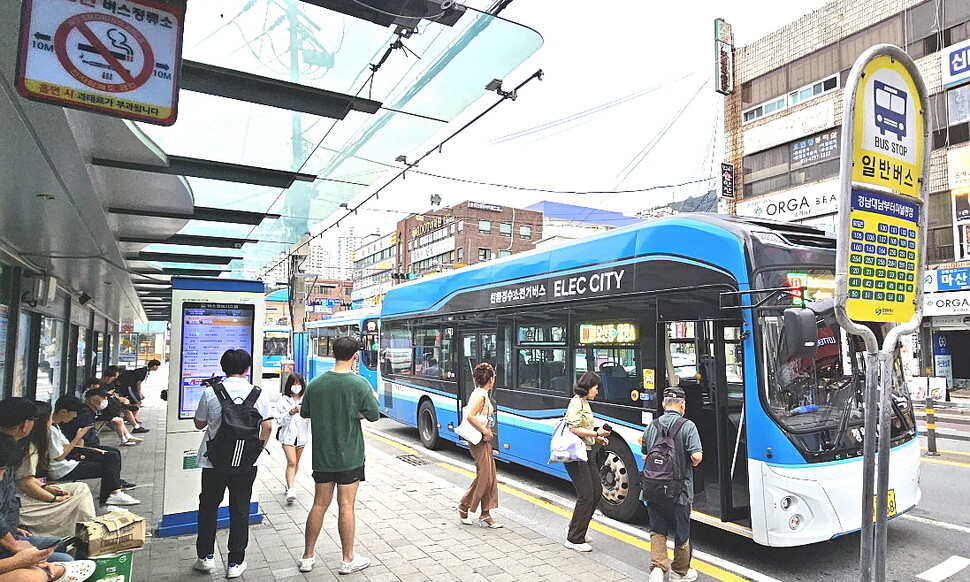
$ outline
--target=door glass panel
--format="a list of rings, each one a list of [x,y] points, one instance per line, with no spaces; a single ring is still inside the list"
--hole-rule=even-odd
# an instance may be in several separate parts
[[[462,400],[467,400],[467,396],[475,387],[473,375],[474,368],[477,364],[478,354],[478,346],[477,335],[472,334],[462,336],[462,347],[461,354],[462,366],[461,370],[462,378],[462,385],[465,396]]]
[[[693,379],[698,371],[697,367],[698,363],[696,343],[696,322],[668,322],[666,326],[669,340],[672,369],[667,370],[667,377],[668,385],[679,385],[679,382],[675,382],[671,375],[675,375],[680,379]]]
[[[607,402],[630,405],[635,402],[633,393],[639,401],[639,393],[642,387],[638,350],[631,348],[580,348],[575,351],[575,367],[576,381],[585,371],[593,371],[599,375],[601,384],[597,400]]]
[[[61,358],[64,340],[63,323],[55,319],[41,316],[41,330],[38,351],[36,386],[35,398],[42,401],[49,402],[58,392],[60,382]]]

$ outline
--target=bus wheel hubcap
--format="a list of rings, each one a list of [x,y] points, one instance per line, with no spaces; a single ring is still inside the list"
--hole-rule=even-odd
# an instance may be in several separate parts
[[[626,465],[620,457],[614,452],[610,451],[601,469],[601,476],[603,484],[602,496],[609,502],[613,504],[620,504],[626,499],[630,486],[629,477]]]

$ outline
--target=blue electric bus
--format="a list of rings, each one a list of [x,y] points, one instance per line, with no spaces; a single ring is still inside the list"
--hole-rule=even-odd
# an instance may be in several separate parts
[[[699,426],[705,458],[695,471],[694,519],[750,537],[764,546],[794,546],[830,539],[861,528],[863,345],[838,327],[833,310],[835,239],[811,226],[709,214],[688,214],[651,221],[546,250],[540,249],[392,287],[382,301],[379,401],[383,414],[416,428],[425,447],[460,441],[453,430],[473,385],[471,371],[478,362],[492,362],[496,371],[497,437],[493,440],[497,458],[566,478],[563,465],[547,463],[552,429],[565,412],[576,379],[587,370],[601,377],[599,396],[592,406],[598,422],[608,421],[615,429],[608,445],[598,452],[604,488],[600,508],[609,517],[634,521],[645,509],[639,497],[642,428],[659,414],[658,396],[666,386],[681,386],[687,395],[687,415]],[[896,516],[918,503],[919,447],[912,410],[899,372],[893,396],[891,511]]]
[[[269,325],[263,326],[263,342],[262,373],[265,375],[281,375],[281,361],[289,358],[291,354],[291,349],[290,345],[291,337],[291,330],[289,326]]]
[[[306,323],[308,340],[307,361],[305,369],[308,381],[333,367],[332,342],[335,338],[342,336],[350,336],[358,338],[362,344],[358,373],[362,376],[376,389],[377,383],[377,353],[380,329],[379,308],[371,307],[337,312],[329,319]]]

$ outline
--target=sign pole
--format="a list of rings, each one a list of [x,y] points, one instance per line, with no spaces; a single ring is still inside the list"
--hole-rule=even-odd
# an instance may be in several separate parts
[[[861,336],[865,342],[866,384],[865,394],[860,556],[861,581],[885,581],[888,519],[897,512],[889,488],[889,476],[895,352],[900,335],[915,332],[922,318],[922,282],[925,269],[926,227],[926,182],[923,177],[929,161],[929,133],[925,121],[926,90],[921,75],[910,57],[899,48],[885,43],[868,49],[855,61],[844,90],[836,279],[836,317],[846,332]],[[884,342],[879,350],[875,332],[881,328]]]

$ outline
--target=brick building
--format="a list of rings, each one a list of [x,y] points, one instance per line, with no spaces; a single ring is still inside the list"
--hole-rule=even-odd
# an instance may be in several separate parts
[[[419,215],[412,215],[398,222],[396,255],[400,272],[418,276],[477,263],[532,249],[536,241],[542,238],[543,216],[541,212],[470,201],[450,207]]]
[[[970,109],[970,3],[965,0],[837,0],[759,40],[734,51],[735,91],[725,98],[725,158],[736,167],[736,201],[727,205],[736,214],[809,223],[833,232],[838,208],[843,88],[856,57],[873,45],[887,43],[902,47],[914,59],[927,85],[926,121],[931,133],[931,163],[928,173],[928,216],[927,259],[930,269],[925,298],[921,345],[936,345],[942,336],[953,351],[970,352],[970,328],[963,322],[970,309],[970,279]],[[933,350],[921,350],[920,369],[935,374]],[[953,363],[956,378],[970,378],[970,360]]]

